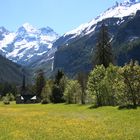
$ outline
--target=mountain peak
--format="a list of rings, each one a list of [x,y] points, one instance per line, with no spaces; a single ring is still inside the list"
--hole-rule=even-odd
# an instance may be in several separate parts
[[[0,33],[9,33],[9,32],[6,28],[2,26],[1,28],[0,26]]]
[[[25,30],[30,33],[33,32],[37,32],[36,28],[34,28],[31,24],[27,23],[25,23],[21,26],[24,27]]]
[[[119,4],[123,6],[129,6],[127,7],[134,5],[138,3],[140,3],[140,0],[126,0],[122,3]]]
[[[49,27],[45,27],[40,29],[37,29],[28,23],[25,23],[21,26],[20,26],[16,32],[11,32],[7,33],[5,28],[4,27],[0,27],[0,53],[4,55],[9,59],[15,62],[23,65],[27,65],[36,61],[36,60],[41,58],[43,54],[48,53],[51,49],[54,41],[58,38],[58,34],[53,31],[54,30]]]
[[[81,36],[86,35],[94,31],[94,30],[96,26],[97,23],[105,19],[110,18],[118,18],[122,19],[124,17],[132,15],[130,16],[132,16],[136,14],[137,10],[140,10],[140,0],[126,0],[122,3],[120,3],[116,1],[116,4],[113,6],[109,8],[98,16],[89,22],[87,23],[85,23],[79,26],[79,27],[64,34],[64,36],[69,36],[70,34],[71,38],[74,38],[80,35]],[[92,28],[93,26],[94,28]]]
[[[125,0],[124,3],[135,3],[140,2],[140,0]]]

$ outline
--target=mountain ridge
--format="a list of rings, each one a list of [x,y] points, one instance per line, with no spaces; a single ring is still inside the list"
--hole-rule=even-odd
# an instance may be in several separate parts
[[[24,23],[21,27],[20,26],[16,32],[11,32],[2,27],[0,27],[0,50],[2,55],[11,60],[19,64],[24,65],[28,65],[33,62],[40,58],[41,55],[47,52],[52,48],[52,45],[55,40],[60,36],[49,27],[45,27],[38,29],[34,28],[33,26],[28,23]]]
[[[73,77],[78,71],[82,71],[89,72],[93,66],[92,61],[92,57],[94,54],[95,47],[97,40],[98,35],[101,25],[104,23],[108,26],[110,37],[112,41],[112,46],[114,46],[114,53],[115,53],[118,64],[118,65],[122,65],[127,62],[132,58],[134,59],[137,58],[139,62],[140,60],[140,59],[136,53],[135,54],[134,49],[138,51],[140,50],[134,47],[131,51],[128,50],[129,46],[125,45],[125,43],[129,45],[131,42],[135,41],[136,37],[137,36],[139,40],[140,39],[137,35],[135,29],[136,25],[140,24],[139,12],[140,8],[140,1],[138,0],[128,0],[121,3],[117,3],[113,6],[109,8],[104,12],[98,16],[98,17],[87,23],[81,25],[77,28],[76,29],[66,33],[58,39],[55,43],[55,44],[58,48],[58,49],[55,54],[54,61],[54,71],[56,71],[60,69],[64,70],[69,75]],[[121,52],[123,48],[124,50],[125,48],[127,57],[119,57]],[[123,36],[128,34],[129,35],[125,38],[126,40],[123,39],[124,37],[119,38],[119,34],[120,34],[123,33]],[[131,26],[130,30],[127,30],[126,26],[127,27]],[[118,45],[118,39],[121,39],[121,43],[120,41]],[[135,22],[135,19],[137,19],[137,22]],[[119,51],[116,52],[117,48]],[[138,29],[137,32],[139,32]],[[119,62],[122,61],[122,63]]]
[[[54,72],[58,70],[56,69],[61,69],[65,71],[67,73],[73,76],[73,74],[77,71],[84,71],[85,69],[89,72],[91,70],[92,66],[90,61],[91,57],[91,52],[93,52],[93,46],[95,46],[97,37],[101,26],[102,22],[106,21],[110,26],[109,28],[109,32],[111,36],[114,46],[117,42],[113,40],[116,35],[118,34],[119,26],[125,25],[131,18],[134,18],[137,12],[137,9],[140,9],[140,0],[128,0],[121,3],[116,2],[116,4],[109,8],[104,12],[98,16],[94,19],[87,23],[86,24],[86,28],[83,28],[84,23],[79,27],[75,29],[83,29],[78,32],[74,32],[76,34],[70,34],[73,33],[73,30],[69,32],[66,33],[56,40],[53,45],[53,48],[57,48],[51,56],[55,55],[54,56],[54,61],[52,58],[51,62],[45,62],[46,59],[48,54],[47,53],[43,56],[41,60],[35,62],[33,67],[35,67],[43,65],[43,68],[47,65],[51,66],[54,69],[49,69],[48,73],[56,73]],[[120,9],[121,8],[129,11],[128,16],[119,16],[114,17],[110,16],[107,18],[102,18],[102,15],[108,13],[107,14],[113,10]],[[94,20],[98,20],[97,24],[96,22],[96,25]],[[80,46],[76,44],[81,44]],[[82,49],[84,50],[82,52],[81,48]],[[86,56],[84,58],[83,54],[84,55]],[[98,19],[103,19],[101,20]],[[83,43],[78,43],[81,42]],[[86,53],[83,52],[85,51]],[[43,60],[44,62],[41,61]]]
[[[132,27],[130,32],[130,36],[127,37],[126,41],[121,38],[116,38],[119,36],[119,32],[124,33],[124,27],[127,31],[126,26],[131,19],[133,22],[137,12],[140,8],[140,0],[125,0],[122,4],[117,2],[111,7],[92,20],[86,23],[82,24],[77,28],[68,32],[61,36],[57,35],[50,27],[48,27],[37,29],[32,26],[28,23],[26,23],[20,27],[18,31],[15,33],[10,32],[0,28],[0,49],[0,53],[4,55],[8,58],[20,64],[25,65],[29,67],[34,71],[37,69],[41,68],[49,75],[55,71],[60,68],[69,73],[74,73],[81,70],[86,70],[90,71],[91,67],[90,57],[92,52],[94,51],[94,47],[96,43],[97,37],[102,23],[105,22],[108,27],[109,27],[109,31],[113,46],[121,45],[125,45],[122,43],[128,43],[129,39],[133,41],[134,37],[136,36],[134,27]],[[1,47],[1,43],[5,45],[7,40],[5,42],[1,42],[6,34],[11,42],[5,47]],[[122,39],[119,45],[118,43],[118,39]],[[2,30],[5,31],[4,36],[1,32]],[[10,51],[10,53],[6,54],[6,51]],[[138,17],[138,21],[136,24],[140,22]],[[16,37],[16,33],[18,34],[18,37]],[[36,46],[36,41],[38,43]],[[14,45],[14,50],[12,49]],[[26,54],[23,53],[26,51]],[[132,32],[133,36],[131,36]],[[119,49],[121,50],[121,46]],[[47,38],[47,43],[46,41]],[[20,51],[19,49],[20,46]]]
[[[85,30],[87,30],[86,34],[89,34],[95,30],[93,28],[90,32],[91,25],[92,26],[105,19],[113,17],[117,17],[120,18],[131,15],[134,15],[139,8],[140,10],[140,0],[127,0],[122,3],[118,3],[118,2],[113,6],[109,8],[98,16],[92,20],[86,23],[80,25],[79,27],[64,34],[64,36],[70,35],[74,35],[72,34],[76,35],[74,37],[78,36],[80,34]]]

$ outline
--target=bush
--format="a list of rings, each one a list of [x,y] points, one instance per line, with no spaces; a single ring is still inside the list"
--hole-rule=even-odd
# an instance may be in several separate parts
[[[64,98],[67,104],[74,104],[72,103],[77,104],[75,103],[80,103],[80,100],[82,92],[81,87],[77,80],[69,80],[66,85],[66,87],[64,93]]]
[[[5,105],[9,105],[10,103],[10,99],[9,101],[8,93],[7,95],[3,97],[3,102]]]
[[[43,100],[42,98],[41,104],[48,104],[49,102],[50,101],[46,98],[44,98]]]
[[[137,109],[137,106],[134,106],[130,104],[126,105],[122,105],[118,107],[119,110],[126,109]]]
[[[9,105],[10,103],[10,101],[6,100],[2,102],[6,105]]]
[[[62,92],[61,87],[55,84],[52,88],[52,89],[51,101],[54,103],[63,103],[64,102],[63,95],[63,90]]]
[[[12,93],[8,93],[9,101],[14,101],[15,99],[14,95]]]
[[[2,99],[4,104],[8,105],[9,103],[10,105],[10,101],[14,101],[15,99],[14,95],[11,93],[7,93],[6,96],[5,95]]]

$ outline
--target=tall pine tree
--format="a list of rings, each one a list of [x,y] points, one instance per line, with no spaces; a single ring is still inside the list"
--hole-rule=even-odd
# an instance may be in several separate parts
[[[56,75],[55,76],[54,84],[52,88],[51,102],[52,101],[54,103],[59,103],[64,102],[63,96],[65,84],[65,80],[64,76],[65,78],[63,71],[59,70],[58,70]]]
[[[45,79],[43,70],[39,70],[37,74],[36,80],[35,83],[36,95],[37,93],[38,98],[41,98],[41,93],[45,85]]]
[[[94,65],[99,65],[103,64],[104,67],[107,68],[111,62],[112,64],[113,62],[113,55],[111,46],[110,42],[109,33],[108,35],[108,30],[104,23],[103,23],[101,27],[101,31],[100,29],[98,40],[96,46],[95,56],[94,61]]]

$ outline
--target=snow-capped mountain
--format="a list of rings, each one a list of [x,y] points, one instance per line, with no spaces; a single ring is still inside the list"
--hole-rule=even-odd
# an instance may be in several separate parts
[[[123,17],[129,16],[131,15],[135,15],[136,11],[139,10],[140,10],[140,0],[126,0],[122,3],[115,2],[117,3],[112,7],[108,9],[104,12],[98,16],[94,19],[87,23],[83,24],[82,24],[77,28],[64,34],[63,38],[64,37],[69,36],[71,37],[66,40],[68,40],[74,38],[78,36],[81,36],[89,34],[95,30],[96,26],[94,26],[95,25],[99,22],[105,19],[114,17],[118,18],[123,19]],[[120,21],[122,23],[123,21],[124,20]],[[93,25],[94,27],[93,29]]]
[[[122,65],[127,62],[131,59],[138,60],[140,63],[140,58],[139,54],[140,52],[140,48],[138,44],[140,40],[140,0],[126,0],[122,3],[120,3],[116,2],[116,4],[110,8],[109,8],[104,12],[94,19],[87,23],[81,25],[77,28],[73,30],[66,33],[57,40],[53,45],[58,46],[58,49],[54,57],[54,72],[58,69],[62,69],[69,75],[74,76],[77,72],[82,71],[88,73],[93,67],[93,62],[91,62],[93,58],[94,53],[96,44],[98,39],[98,35],[100,30],[103,23],[108,26],[108,29],[114,51],[116,59],[118,65]],[[132,45],[136,46],[131,48],[128,46],[134,46]]]
[[[52,49],[52,45],[55,40],[59,37],[57,33],[56,33],[49,27],[37,29],[28,23],[26,23],[22,25],[22,26],[18,28],[17,32],[10,32],[3,27],[0,27],[0,53],[5,56],[9,59],[13,61],[23,65],[27,65],[37,60],[45,53],[46,53]]]
[[[113,41],[118,42],[118,39],[115,40],[116,36],[119,38],[120,37],[119,33],[124,35],[127,37],[121,37],[123,44],[126,41],[135,39],[140,37],[139,30],[137,34],[133,27],[129,22],[132,18],[132,24],[134,21],[137,26],[139,22],[139,17],[137,22],[135,21],[136,17],[135,17],[138,10],[140,10],[140,0],[126,0],[122,3],[115,2],[115,5],[109,8],[94,19],[87,23],[81,25],[77,28],[64,34],[63,36],[59,37],[57,33],[56,33],[49,27],[37,29],[31,25],[27,23],[23,25],[15,32],[10,32],[3,27],[0,28],[0,53],[4,55],[11,60],[23,65],[29,65],[34,70],[40,68],[44,69],[45,73],[51,73],[53,69],[54,71],[61,67],[65,72],[71,73],[73,75],[76,71],[89,70],[91,69],[90,60],[91,60],[90,55],[93,50],[93,46],[95,46],[98,33],[103,22],[105,22],[109,27],[111,36]],[[131,27],[126,33],[124,32],[129,28],[125,25],[129,25]],[[123,26],[125,26],[125,30]]]

